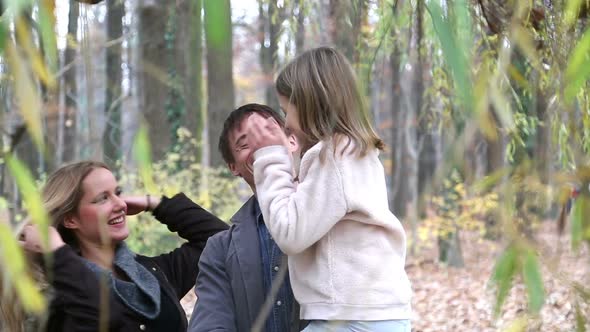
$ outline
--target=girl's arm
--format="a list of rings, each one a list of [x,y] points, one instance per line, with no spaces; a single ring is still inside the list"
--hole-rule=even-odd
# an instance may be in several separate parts
[[[274,240],[286,254],[291,255],[299,253],[312,245],[326,234],[346,214],[348,209],[342,183],[341,175],[332,153],[326,153],[325,160],[320,162],[319,154],[322,144],[318,144],[307,151],[301,165],[300,176],[303,180],[297,185],[293,182],[291,158],[286,148],[278,145],[261,148],[254,153],[254,173],[257,196],[266,224]]]

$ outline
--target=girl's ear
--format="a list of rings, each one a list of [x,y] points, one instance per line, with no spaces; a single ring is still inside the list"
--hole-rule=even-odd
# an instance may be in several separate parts
[[[291,134],[288,136],[289,148],[290,152],[292,152],[292,153],[298,150],[299,150],[299,145],[295,135]]]
[[[79,226],[78,220],[76,216],[72,215],[67,215],[69,216],[66,216],[63,222],[64,227],[70,229],[77,229]]]

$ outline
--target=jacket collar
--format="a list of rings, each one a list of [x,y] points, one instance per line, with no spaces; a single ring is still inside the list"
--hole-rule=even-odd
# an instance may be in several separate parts
[[[256,207],[258,204],[256,197],[253,194],[242,206],[230,219],[232,224],[239,224],[246,220],[250,220],[255,215]]]
[[[236,254],[240,269],[241,277],[244,283],[246,298],[248,305],[248,311],[250,318],[250,327],[254,323],[264,302],[265,294],[263,284],[263,280],[259,238],[256,223],[256,205],[258,204],[256,199],[253,195],[236,213],[231,219],[234,225],[232,239],[234,243]]]

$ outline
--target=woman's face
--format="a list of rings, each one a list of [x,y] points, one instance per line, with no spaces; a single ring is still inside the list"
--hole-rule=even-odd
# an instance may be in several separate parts
[[[67,218],[64,223],[65,227],[70,229],[75,233],[80,244],[101,245],[109,242],[115,244],[126,239],[129,235],[129,231],[126,222],[126,215],[127,207],[125,201],[120,198],[121,190],[112,172],[104,168],[96,168],[90,172],[82,182],[83,195],[79,203],[78,209],[75,214]]]

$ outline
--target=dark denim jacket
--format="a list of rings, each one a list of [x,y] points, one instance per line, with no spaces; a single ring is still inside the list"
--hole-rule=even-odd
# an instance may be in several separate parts
[[[286,265],[287,261],[286,257],[272,238],[264,222],[262,214],[257,203],[255,204],[255,215],[260,246],[260,254],[262,262],[263,283],[266,296],[270,296],[272,282],[280,282],[281,284],[275,297],[269,314],[265,323],[265,332],[280,332],[287,331],[292,317],[290,315],[293,306],[294,298],[291,287],[288,274],[283,274],[285,275],[280,277],[281,265]]]

